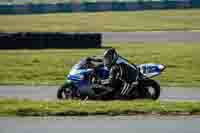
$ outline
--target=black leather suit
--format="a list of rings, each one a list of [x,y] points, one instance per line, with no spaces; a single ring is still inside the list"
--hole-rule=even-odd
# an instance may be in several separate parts
[[[108,85],[110,87],[114,88],[114,91],[119,90],[123,91],[124,85],[126,84],[131,85],[131,83],[137,81],[138,74],[138,70],[137,70],[136,66],[131,67],[131,66],[124,63],[119,63],[121,64],[116,64],[111,67],[110,70],[109,74],[109,78],[105,80],[102,80],[102,84]]]

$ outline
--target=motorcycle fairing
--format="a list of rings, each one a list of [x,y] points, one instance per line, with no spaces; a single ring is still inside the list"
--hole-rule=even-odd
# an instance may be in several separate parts
[[[141,73],[145,76],[149,78],[151,78],[161,74],[165,68],[165,66],[161,64],[157,64],[149,63],[147,64],[142,64],[138,65],[139,68]]]

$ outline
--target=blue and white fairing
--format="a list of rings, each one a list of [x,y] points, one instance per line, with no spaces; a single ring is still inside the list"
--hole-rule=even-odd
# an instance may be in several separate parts
[[[85,67],[84,63],[85,63],[84,61],[80,61],[80,62],[74,65],[70,71],[68,75],[66,80],[71,82],[72,83],[74,87],[78,88],[78,90],[79,90],[81,94],[92,95],[90,96],[94,95],[94,94],[93,90],[89,87],[91,82],[89,81],[87,77],[91,75],[94,71],[94,69]],[[108,69],[104,67],[99,68],[97,69],[99,70],[95,71],[98,76],[102,79],[106,79],[108,77],[109,73]]]
[[[159,75],[163,72],[166,67],[164,65],[160,64],[149,63],[147,64],[142,64],[138,65],[138,69],[139,68],[141,73],[145,76],[149,78],[151,78]]]
[[[84,63],[85,63],[84,61],[80,61],[80,62],[74,65],[70,71],[67,77],[67,80],[69,80],[73,82],[77,85],[80,86],[84,85],[88,85],[89,81],[90,82],[86,77],[90,75],[94,72],[94,69],[93,68],[89,68],[85,67]],[[102,67],[98,69],[97,74],[100,78],[101,76],[101,79],[106,79],[108,77],[109,73],[110,72],[106,69],[108,68]]]
[[[83,94],[91,94],[91,95],[93,94],[92,90],[88,87],[90,85],[89,80],[87,80],[86,81],[85,76],[88,75],[93,72],[93,69],[83,69],[79,68],[76,64],[70,71],[67,77],[67,80],[73,83],[73,87],[78,88],[79,91]]]
[[[71,70],[67,78],[70,80],[77,81],[77,82],[83,80],[84,80],[84,75],[87,75],[85,74],[93,72],[93,69],[80,69],[75,66],[71,69]]]

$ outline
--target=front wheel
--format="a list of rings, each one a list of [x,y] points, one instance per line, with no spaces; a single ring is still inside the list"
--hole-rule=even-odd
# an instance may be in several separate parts
[[[155,100],[157,100],[158,99],[160,95],[160,91],[161,91],[159,83],[153,80],[147,80],[149,81],[145,81],[144,86],[143,90],[144,88],[143,94],[144,92],[144,98]]]
[[[72,87],[71,86],[67,86],[66,88],[66,85],[62,85],[59,89],[58,87],[57,94],[57,98],[60,99],[72,99],[73,98],[73,94]]]

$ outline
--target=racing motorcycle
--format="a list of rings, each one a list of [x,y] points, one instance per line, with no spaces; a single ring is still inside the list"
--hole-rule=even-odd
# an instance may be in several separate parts
[[[152,79],[154,77],[159,75],[163,72],[166,67],[164,65],[160,64],[152,64],[154,63],[142,64],[136,65],[136,67],[138,70],[137,84],[133,83],[134,84],[128,84],[124,81],[122,87],[125,95],[121,96],[117,92],[111,95],[110,96],[110,92],[112,92],[113,88],[99,84],[96,83],[97,80],[107,79],[109,75],[109,71],[103,64],[103,59],[102,62],[98,65],[94,67],[90,67],[83,65],[83,61],[81,61],[74,65],[67,76],[64,84],[58,89],[57,94],[57,98],[60,99],[94,99],[103,100],[124,99],[137,99],[135,98],[151,99],[155,100],[159,98],[161,89],[160,90],[160,86],[158,82]],[[134,67],[135,65],[131,63],[127,60],[122,57],[119,56],[117,63],[123,63],[127,64],[132,67]]]

